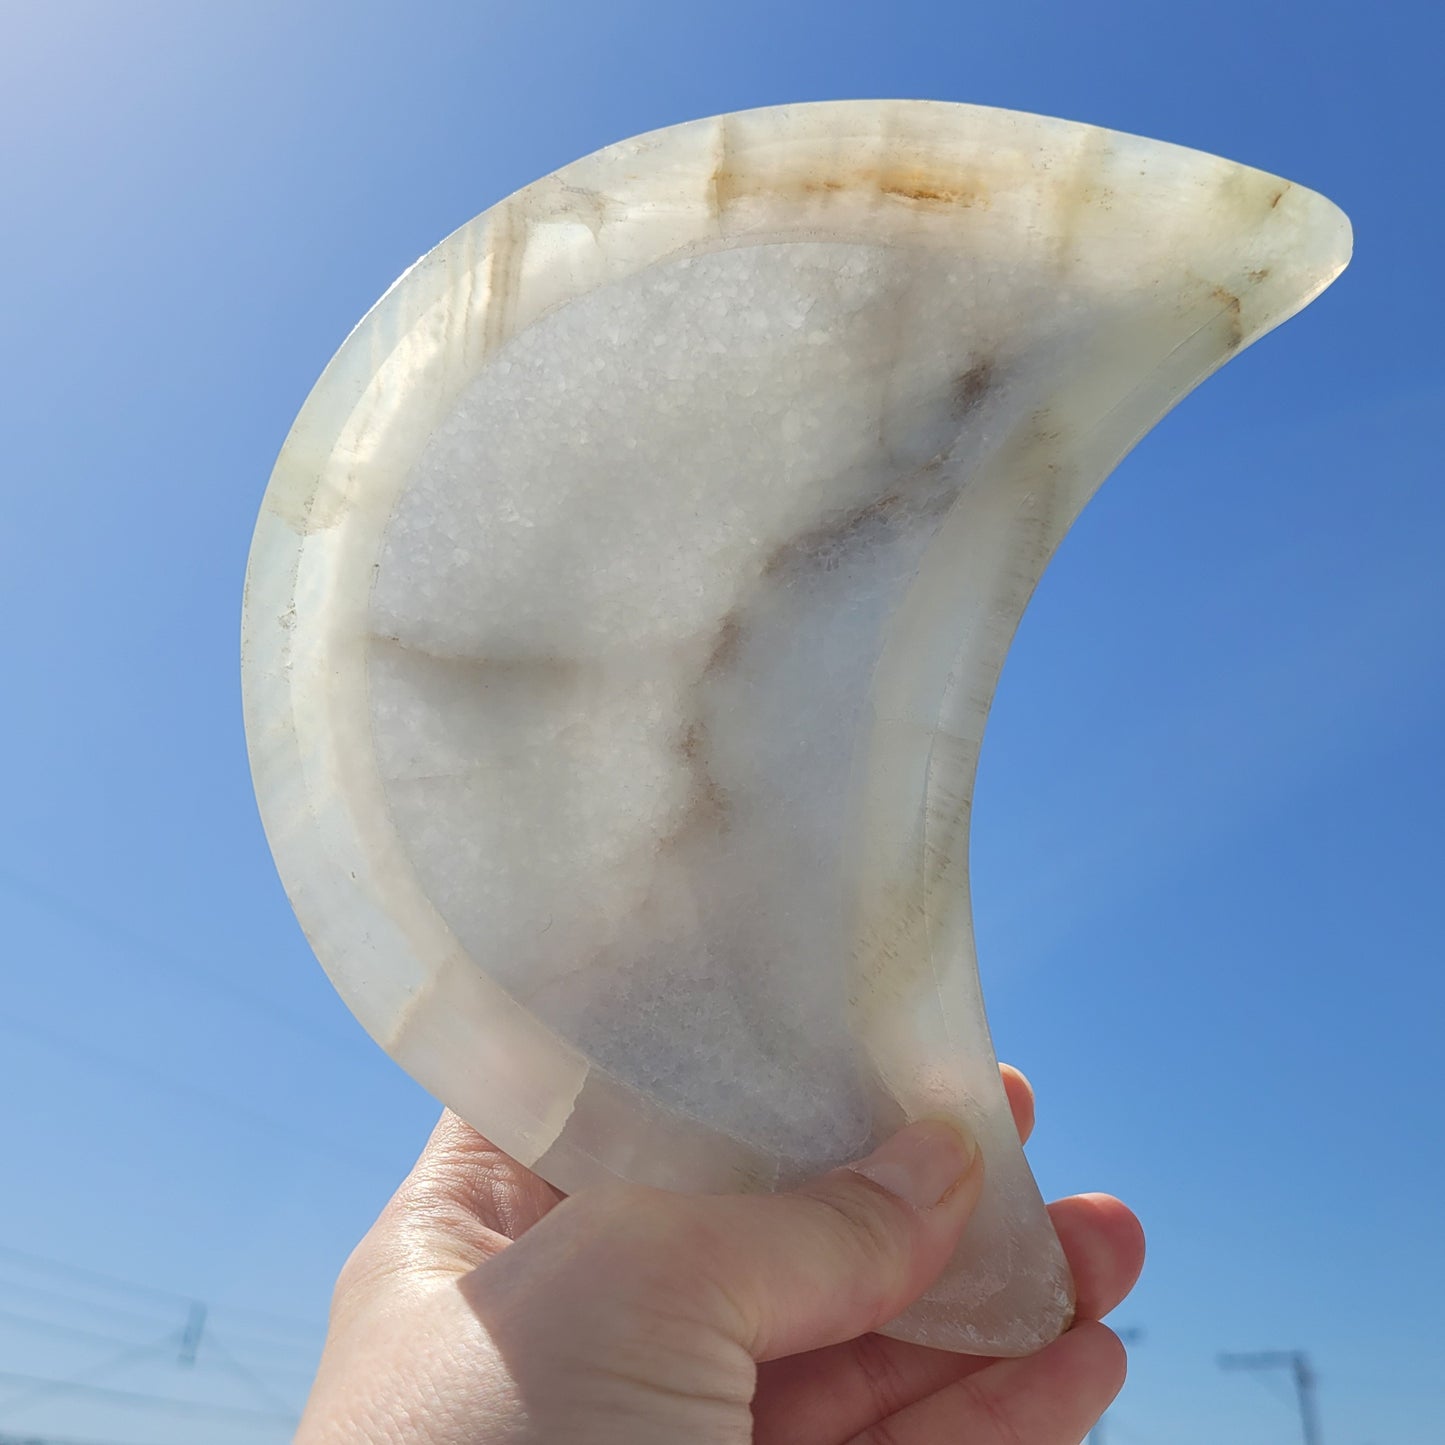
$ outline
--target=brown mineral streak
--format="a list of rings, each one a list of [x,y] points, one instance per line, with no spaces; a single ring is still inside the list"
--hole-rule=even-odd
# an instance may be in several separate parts
[[[990,201],[988,190],[980,180],[967,178],[961,175],[944,176],[930,173],[921,167],[883,172],[874,182],[883,194],[906,201],[938,207],[987,208]]]
[[[1108,210],[1114,192],[1100,183],[1114,152],[1108,133],[1095,127],[1084,128],[1077,151],[1053,188],[1056,199],[1057,252],[1060,262],[1067,266],[1074,258],[1074,247],[1085,212],[1097,204]]]
[[[836,522],[825,522],[779,545],[762,564],[761,573],[764,577],[773,577],[809,555],[846,540],[870,521],[885,517],[900,503],[897,486],[867,503],[847,511]]]
[[[742,627],[735,614],[729,613],[722,619],[715,642],[704,666],[704,676],[729,668],[736,660],[740,648]]]
[[[717,132],[717,160],[709,182],[711,203],[714,214],[719,215],[734,201],[740,190],[737,177],[732,169],[730,157],[729,124],[725,116],[718,121]]]
[[[779,545],[764,561],[760,574],[771,578],[813,554],[847,544],[871,523],[884,522],[913,503],[918,517],[938,518],[952,505],[957,490],[936,485],[945,458],[941,453],[900,479],[876,497],[843,512],[836,520],[823,523]],[[952,417],[960,423],[980,405],[996,382],[994,361],[986,357],[977,361],[954,381],[950,398]],[[930,496],[930,484],[936,488]]]
[[[1243,338],[1243,327],[1241,317],[1241,303],[1239,297],[1221,286],[1216,286],[1211,293],[1213,299],[1220,303],[1223,308],[1223,314],[1228,316],[1228,335],[1226,346],[1231,351],[1239,347]]]
[[[658,844],[659,853],[673,848],[690,835],[700,832],[726,830],[729,821],[730,803],[726,793],[711,774],[708,764],[708,741],[706,727],[701,721],[693,720],[686,728],[677,744],[677,749],[692,775],[692,790],[685,813],[677,825]]]
[[[395,648],[440,665],[481,672],[486,682],[492,678],[508,684],[530,682],[554,685],[575,683],[587,668],[581,660],[547,653],[526,656],[498,657],[441,653],[405,640],[395,634],[372,632],[371,639],[374,643]]]
[[[709,744],[706,726],[701,720],[695,719],[686,726],[676,744],[677,751],[691,774],[692,790],[682,819],[658,843],[659,853],[672,849],[688,836],[707,831],[724,831],[728,827],[731,805],[726,792],[711,774],[708,756]],[[742,626],[736,615],[730,612],[723,617],[702,671],[699,682],[726,670],[735,663],[741,644]]]
[[[916,884],[889,881],[882,884],[859,921],[852,964],[848,1002],[866,1043],[877,1024],[892,1021],[902,1000],[921,988],[933,988],[935,981],[924,894]]]
[[[560,189],[563,207],[567,213],[589,229],[595,242],[601,243],[601,231],[614,220],[623,207],[617,199],[597,189],[563,183]]]
[[[765,561],[761,569],[763,577],[774,577],[812,554],[846,545],[872,522],[885,522],[909,501],[910,484],[938,473],[940,462],[935,459],[872,500],[844,512],[836,521],[823,523],[777,547]],[[935,497],[925,509],[928,514],[941,514],[952,501],[952,494],[946,497]]]
[[[970,413],[977,407],[994,382],[994,364],[990,358],[982,358],[956,379],[953,389],[953,415],[960,419]]]
[[[520,205],[504,202],[494,213],[488,236],[490,247],[487,271],[488,283],[485,309],[482,318],[484,355],[490,356],[512,336],[523,261],[528,239],[528,220]]]
[[[872,191],[893,200],[934,209],[985,208],[991,203],[988,189],[982,180],[923,160],[906,163],[896,161],[799,175],[752,173],[735,165],[725,120],[718,127],[717,158],[709,180],[710,204],[717,215],[745,196],[780,198],[827,198],[847,191],[862,194]]]

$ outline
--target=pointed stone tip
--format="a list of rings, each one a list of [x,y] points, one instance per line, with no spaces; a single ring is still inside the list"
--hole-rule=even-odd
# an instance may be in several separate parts
[[[1353,228],[1348,216],[1340,206],[1322,194],[1300,186],[1287,188],[1298,214],[1302,239],[1307,243],[1310,256],[1323,276],[1321,291],[1343,272],[1351,260],[1353,251]]]

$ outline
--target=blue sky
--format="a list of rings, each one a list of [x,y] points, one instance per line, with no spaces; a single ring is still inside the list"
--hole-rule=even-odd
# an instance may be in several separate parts
[[[1110,1428],[1121,1445],[1266,1445],[1295,1437],[1283,1382],[1220,1374],[1219,1349],[1307,1348],[1315,1360],[1329,1445],[1427,1445],[1445,1419],[1442,1107],[1441,828],[1445,699],[1439,140],[1440,10],[1423,6],[851,3],[613,4],[60,4],[11,9],[1,55],[0,420],[6,825],[0,840],[5,982],[0,1009],[0,1431],[139,1445],[256,1445],[288,1439],[337,1267],[418,1149],[436,1109],[354,1025],[309,954],[274,875],[253,806],[240,725],[237,640],[241,580],[253,519],[275,454],[312,381],[351,326],[402,269],[456,226],[518,186],[614,139],[699,115],[797,99],[913,95],[1039,110],[1209,149],[1324,191],[1353,217],[1357,259],[1332,291],[1189,398],[1120,468],[1066,542],[1023,624],[989,728],[976,802],[974,875],[981,959],[998,1045],[1041,1090],[1035,1166],[1048,1192],[1108,1188],[1136,1205],[1152,1237],[1146,1279],[1117,1322],[1146,1330]],[[211,1310],[193,1367],[175,1344],[193,1298]]]

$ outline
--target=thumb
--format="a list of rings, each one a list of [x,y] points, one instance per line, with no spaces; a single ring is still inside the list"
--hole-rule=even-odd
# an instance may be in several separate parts
[[[700,1226],[708,1243],[688,1263],[714,1299],[725,1302],[724,1318],[713,1320],[758,1362],[827,1346],[866,1333],[892,1320],[925,1291],[946,1265],[976,1204],[982,1186],[983,1164],[975,1143],[957,1124],[927,1119],[907,1127],[866,1158],[783,1195],[691,1199],[683,1204],[680,1235],[697,1245]]]

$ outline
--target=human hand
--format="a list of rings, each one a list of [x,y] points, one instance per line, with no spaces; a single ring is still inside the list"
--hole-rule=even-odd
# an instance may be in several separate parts
[[[1078,1288],[1078,1322],[1060,1339],[1026,1360],[991,1360],[931,1350],[871,1333],[919,1296],[947,1262],[979,1193],[982,1171],[960,1133],[938,1122],[910,1126],[869,1158],[791,1193],[769,1196],[690,1196],[621,1184],[566,1199],[448,1112],[410,1175],[342,1270],[333,1301],[331,1330],[296,1445],[920,1445],[1077,1445],[1123,1384],[1123,1346],[1098,1319],[1121,1301],[1143,1266],[1139,1223],[1121,1203],[1103,1195],[1074,1196],[1050,1207]],[[1005,1066],[1004,1080],[1022,1139],[1033,1126],[1033,1096],[1023,1076]]]

